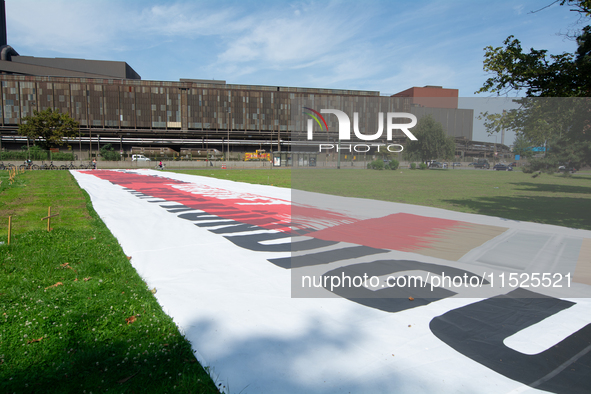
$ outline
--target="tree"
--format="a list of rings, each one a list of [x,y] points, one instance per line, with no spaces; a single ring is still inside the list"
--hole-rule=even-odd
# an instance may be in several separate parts
[[[442,125],[434,120],[431,115],[427,115],[419,120],[417,124],[412,131],[417,140],[409,142],[406,147],[406,151],[410,157],[419,159],[423,162],[439,158],[444,159],[452,158],[455,152],[455,142],[453,138],[446,135]]]
[[[513,147],[513,153],[527,159],[533,157],[534,152],[533,148],[535,145],[522,134],[518,134],[514,142]]]
[[[529,53],[524,53],[520,41],[513,36],[509,36],[504,42],[504,47],[485,46],[485,57],[483,69],[492,75],[476,93],[488,92],[500,94],[504,94],[513,91],[524,91],[527,97],[589,97],[591,92],[591,35],[590,26],[585,26],[575,35],[578,45],[576,53],[565,53],[557,55],[548,54],[546,50],[538,50],[531,48]],[[588,21],[591,14],[591,0],[561,0],[559,5],[567,5],[580,14],[584,20]]]
[[[66,144],[65,137],[73,137],[77,135],[79,128],[79,123],[73,119],[67,114],[49,108],[43,111],[34,111],[33,116],[24,117],[18,129],[19,134],[35,140],[39,145],[45,149]]]
[[[115,151],[111,144],[106,144],[100,147],[100,154],[103,160],[112,161],[116,161],[120,160],[120,155],[118,151]]]
[[[575,34],[578,46],[576,53],[564,53],[557,55],[548,54],[546,50],[537,50],[532,48],[528,53],[524,52],[519,41],[510,35],[504,42],[504,46],[495,48],[489,46],[485,48],[484,70],[492,74],[477,93],[491,92],[499,95],[511,92],[525,92],[526,97],[513,100],[521,106],[504,114],[490,114],[486,112],[481,115],[490,134],[498,132],[502,129],[512,129],[532,146],[545,146],[545,158],[549,165],[558,161],[568,161],[582,165],[591,162],[591,99],[591,28],[588,24]],[[570,7],[581,15],[582,21],[588,21],[591,16],[591,0],[561,0],[560,5]]]

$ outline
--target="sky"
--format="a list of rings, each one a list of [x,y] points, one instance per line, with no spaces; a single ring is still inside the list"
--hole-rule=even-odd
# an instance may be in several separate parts
[[[6,0],[8,43],[21,55],[41,57],[59,57],[125,61],[145,80],[177,81],[181,78],[224,80],[230,84],[286,86],[380,91],[381,95],[390,95],[414,86],[434,85],[458,89],[460,97],[491,97],[491,93],[475,94],[489,76],[483,71],[484,47],[499,47],[508,36],[513,35],[521,41],[523,48],[547,49],[549,53],[574,52],[577,44],[563,35],[577,28],[578,14],[555,4],[540,11],[554,0],[494,1],[472,0],[362,1],[248,1],[66,0]],[[475,141],[495,140],[475,128]]]

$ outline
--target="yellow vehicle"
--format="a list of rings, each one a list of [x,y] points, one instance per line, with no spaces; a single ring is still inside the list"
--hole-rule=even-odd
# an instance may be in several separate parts
[[[263,149],[259,150],[255,150],[257,151],[254,153],[250,152],[246,152],[245,155],[245,161],[271,161],[271,153],[265,153],[267,152]]]

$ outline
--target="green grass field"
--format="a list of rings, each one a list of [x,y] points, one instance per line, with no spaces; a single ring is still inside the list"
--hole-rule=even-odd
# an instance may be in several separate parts
[[[248,183],[267,185],[271,185],[281,187],[291,187],[291,178],[292,174],[290,169],[249,169],[239,170],[235,169],[229,170],[224,170],[216,168],[212,169],[184,170],[172,170],[172,172],[194,175],[211,177],[215,178]]]
[[[291,186],[296,189],[343,196],[373,199],[443,208],[455,211],[481,214],[517,220],[557,225],[591,230],[591,176],[575,174],[571,177],[543,174],[536,177],[517,171],[510,172],[475,170],[386,170],[382,171],[368,170],[362,171],[346,170],[293,171]]]
[[[0,171],[3,189],[0,194],[0,306],[0,393],[81,393],[85,392],[146,393],[184,392],[199,393],[218,393],[215,384],[194,357],[190,344],[181,334],[171,318],[165,314],[149,289],[133,268],[116,240],[93,210],[88,197],[78,186],[68,171],[35,171],[19,175],[15,184],[7,186],[6,171]],[[39,219],[46,216],[48,206],[59,215],[51,220],[53,231],[47,233],[46,224]],[[7,215],[12,215],[14,225],[11,246],[7,245]]]

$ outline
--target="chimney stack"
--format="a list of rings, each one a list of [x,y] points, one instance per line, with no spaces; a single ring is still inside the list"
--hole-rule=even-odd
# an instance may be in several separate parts
[[[1,0],[0,9],[0,20],[1,24],[0,29],[0,47],[6,45],[7,45],[7,35],[6,18],[5,5],[5,1]]]

